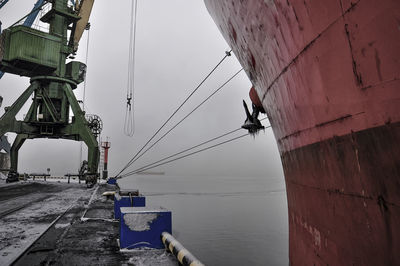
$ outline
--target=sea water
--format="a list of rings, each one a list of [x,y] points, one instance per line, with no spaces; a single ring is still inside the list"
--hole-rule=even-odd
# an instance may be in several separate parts
[[[288,225],[286,193],[283,177],[276,178],[268,177],[240,177],[166,176],[162,175],[156,176],[144,175],[131,177],[119,180],[119,185],[124,188],[132,188],[137,189],[146,196],[146,205],[151,206],[162,206],[172,211],[172,217],[173,235],[193,254],[206,265],[288,265]]]

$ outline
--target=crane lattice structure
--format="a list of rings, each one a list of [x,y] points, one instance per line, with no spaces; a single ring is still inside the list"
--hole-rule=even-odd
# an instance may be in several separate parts
[[[98,173],[99,151],[98,143],[73,92],[77,85],[84,81],[86,72],[86,66],[83,62],[73,61],[66,63],[66,59],[76,53],[78,43],[87,24],[94,0],[72,1],[72,5],[66,0],[39,0],[39,6],[31,12],[27,19],[45,4],[51,4],[51,8],[39,19],[44,23],[49,24],[49,33],[32,28],[28,25],[20,25],[16,24],[4,30],[0,36],[0,71],[30,77],[31,84],[11,106],[6,108],[6,112],[0,119],[0,137],[7,132],[13,132],[17,135],[10,152],[11,160],[11,170],[8,178],[17,175],[18,165],[18,152],[25,140],[37,138],[67,139],[77,141],[84,141],[88,148],[88,169],[86,177],[86,181],[90,186],[96,182]],[[17,121],[15,117],[32,94],[33,101],[23,121]],[[69,121],[71,107],[73,114],[72,121]],[[5,0],[0,1],[0,7],[5,4]],[[33,23],[34,18],[32,16],[29,23]]]

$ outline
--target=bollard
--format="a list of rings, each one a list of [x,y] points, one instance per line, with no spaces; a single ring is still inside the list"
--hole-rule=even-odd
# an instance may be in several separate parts
[[[121,191],[117,192],[114,197],[114,218],[116,219],[120,219],[121,213],[120,208],[123,207],[144,207],[146,204],[146,200],[144,196],[139,195],[139,193],[136,189],[136,191],[126,192],[122,192],[121,194]]]
[[[172,235],[167,232],[162,232],[161,237],[162,241],[166,249],[172,253],[178,260],[183,266],[205,266],[196,258],[175,239]]]

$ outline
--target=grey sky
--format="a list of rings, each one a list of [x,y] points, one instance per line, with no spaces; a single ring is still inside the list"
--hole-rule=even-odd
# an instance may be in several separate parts
[[[92,12],[86,94],[86,112],[100,115],[104,124],[103,137],[110,136],[111,146],[109,160],[110,175],[121,169],[136,152],[180,104],[224,55],[224,51],[229,48],[207,11],[202,0],[153,0],[139,1],[137,32],[135,96],[135,118],[136,132],[133,138],[127,137],[123,134],[123,125],[126,103],[127,64],[129,35],[130,1],[126,0],[111,1],[96,1]],[[158,145],[135,164],[131,169],[150,163],[171,154],[241,126],[245,118],[241,101],[244,99],[249,102],[248,93],[251,84],[243,72],[184,122]],[[281,176],[282,172],[279,156],[272,131],[268,129],[255,138],[249,137],[155,169],[170,175],[194,175]],[[49,166],[53,173],[62,175],[68,172],[75,172],[78,167],[80,144],[75,142],[43,139],[45,140],[28,140],[20,150],[19,172],[43,172]],[[241,68],[235,57],[230,57],[191,99],[166,129],[178,121],[234,73]],[[4,98],[3,107],[11,104],[29,84],[29,79],[7,74],[0,81],[0,93]],[[0,17],[4,29],[29,12],[36,0],[12,0],[0,10]],[[81,40],[77,60],[85,62],[87,31]],[[77,98],[82,100],[83,84],[74,91]],[[20,120],[27,109],[27,105],[19,115]],[[10,134],[12,141],[15,135]]]

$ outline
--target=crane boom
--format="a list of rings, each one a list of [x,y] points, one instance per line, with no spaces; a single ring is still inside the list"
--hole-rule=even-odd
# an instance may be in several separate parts
[[[36,18],[37,17],[40,10],[39,6],[40,7],[43,4],[44,0],[38,0],[34,5],[34,6],[31,12],[24,22],[23,25],[26,26],[31,27],[33,24]]]
[[[74,37],[74,44],[75,50],[78,46],[79,42],[86,27],[88,23],[91,12],[94,2],[94,0],[81,0],[79,7],[79,11],[78,15],[82,18],[77,22]]]

